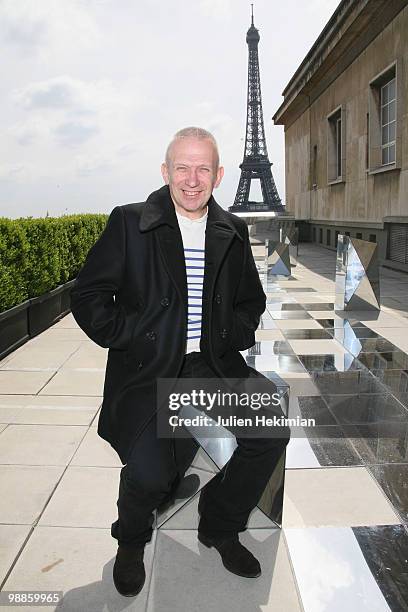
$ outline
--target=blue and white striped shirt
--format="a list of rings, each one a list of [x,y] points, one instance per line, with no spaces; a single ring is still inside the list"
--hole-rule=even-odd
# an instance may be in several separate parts
[[[205,253],[205,232],[208,212],[198,219],[191,219],[176,213],[182,237],[183,243],[187,278],[188,300],[187,333],[186,353],[200,350],[200,344],[202,317],[202,300],[204,273]]]

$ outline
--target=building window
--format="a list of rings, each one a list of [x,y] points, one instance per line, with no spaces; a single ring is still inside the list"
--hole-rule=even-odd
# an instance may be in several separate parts
[[[323,242],[323,229],[321,228],[319,228],[319,243],[322,244]]]
[[[345,234],[345,236],[349,236],[350,238],[350,232],[346,231]]]
[[[376,235],[374,234],[370,234],[369,237],[369,241],[375,243],[376,243]]]
[[[331,245],[331,230],[329,229],[327,229],[326,234],[326,245],[329,246]]]
[[[328,121],[327,159],[328,171],[328,183],[343,181],[344,177],[344,152],[345,148],[344,127],[344,114],[341,106],[327,117]]]
[[[381,138],[382,160],[382,165],[386,165],[391,163],[395,163],[396,157],[396,78],[394,77],[381,87]]]
[[[370,169],[369,168],[369,142],[370,144],[369,135],[369,124],[370,126],[369,119],[369,113],[367,113],[366,116],[366,147],[365,156],[366,170]]]
[[[316,242],[316,227],[313,227],[312,232],[313,238],[313,242]]]
[[[397,131],[398,127],[397,114],[397,72],[396,63],[374,79],[370,84],[370,88],[368,126],[368,156],[369,170],[376,171],[396,166],[398,154],[397,145]]]
[[[317,145],[314,145],[313,148],[312,170],[312,189],[317,189]]]
[[[362,238],[362,233],[357,232],[356,234],[356,238],[361,240]]]

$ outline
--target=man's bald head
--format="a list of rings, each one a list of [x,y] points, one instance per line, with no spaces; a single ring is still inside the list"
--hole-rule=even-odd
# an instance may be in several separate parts
[[[192,126],[181,129],[177,132],[173,137],[167,148],[165,158],[165,162],[168,167],[170,166],[172,157],[172,150],[176,142],[182,139],[189,139],[206,140],[210,141],[213,147],[214,151],[214,158],[216,165],[214,169],[217,172],[219,165],[219,156],[217,143],[213,135],[208,131],[202,128]]]

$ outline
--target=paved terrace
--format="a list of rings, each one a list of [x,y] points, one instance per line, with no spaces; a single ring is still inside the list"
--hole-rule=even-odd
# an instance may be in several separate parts
[[[288,446],[282,530],[271,528],[258,511],[251,517],[250,528],[241,538],[260,559],[264,574],[257,580],[239,578],[224,571],[217,552],[197,544],[197,498],[186,504],[162,526],[146,549],[147,584],[137,598],[122,598],[113,587],[112,570],[117,545],[110,535],[110,523],[115,520],[120,464],[113,449],[97,436],[96,429],[102,391],[106,352],[88,340],[69,315],[0,362],[0,473],[1,485],[0,518],[1,577],[3,590],[62,590],[65,594],[62,609],[78,612],[121,611],[177,612],[188,611],[222,612],[226,610],[292,612],[358,612],[400,611],[408,609],[407,560],[408,549],[407,432],[408,276],[389,270],[382,270],[382,311],[376,320],[355,313],[350,321],[355,337],[335,331],[344,322],[333,313],[335,253],[320,247],[300,245],[300,258],[292,280],[279,281],[268,288],[268,307],[256,336],[260,344],[250,358],[259,370],[275,370],[291,384],[290,415],[315,416],[320,427],[309,434],[310,438],[293,438]],[[364,424],[380,414],[398,424],[395,438],[341,438],[339,423],[352,422],[364,432]],[[207,481],[213,468],[200,453],[191,469]]]

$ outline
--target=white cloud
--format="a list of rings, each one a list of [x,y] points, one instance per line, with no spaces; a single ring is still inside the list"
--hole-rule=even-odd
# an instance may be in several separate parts
[[[86,49],[92,48],[100,40],[100,33],[93,18],[86,5],[76,0],[2,0],[0,7],[0,15],[2,19],[2,27],[0,31],[0,36],[7,43],[17,47],[25,53],[36,51],[43,55],[47,55],[51,48],[53,52],[66,48],[68,49],[72,47]]]
[[[44,81],[34,82],[12,93],[12,98],[22,110],[17,122],[7,131],[22,145],[30,145],[38,138],[55,138],[60,145],[69,147],[83,144],[99,132],[110,135],[114,142],[123,136],[123,126],[131,120],[131,116],[146,102],[141,96],[134,83],[122,83],[118,86],[106,79],[95,81],[85,81],[66,76],[60,76]]]
[[[77,156],[75,162],[77,175],[82,178],[87,178],[112,172],[115,169],[116,165],[112,160],[102,154],[97,154],[93,156]]]
[[[66,121],[57,126],[57,127],[54,131],[55,136],[60,143],[66,146],[74,146],[81,145],[97,134],[99,128],[95,125],[91,125],[79,122],[71,121]]]
[[[24,171],[24,165],[2,163],[0,166],[0,180],[6,180],[15,179],[19,175],[21,175]]]
[[[24,88],[14,92],[14,97],[17,103],[28,110],[43,109],[58,109],[70,107],[80,104],[81,102],[79,98],[81,90],[81,82],[67,77],[57,77],[44,81],[39,81],[29,84]]]
[[[14,100],[27,110],[37,111],[63,111],[72,110],[79,114],[93,114],[97,112],[117,112],[138,103],[142,99],[140,95],[134,96],[130,99],[124,96],[125,91],[121,91],[127,84],[122,82],[118,88],[110,79],[92,80],[87,81],[66,75],[62,75],[43,81],[32,82],[20,89],[13,92]],[[127,96],[130,91],[126,91]]]

